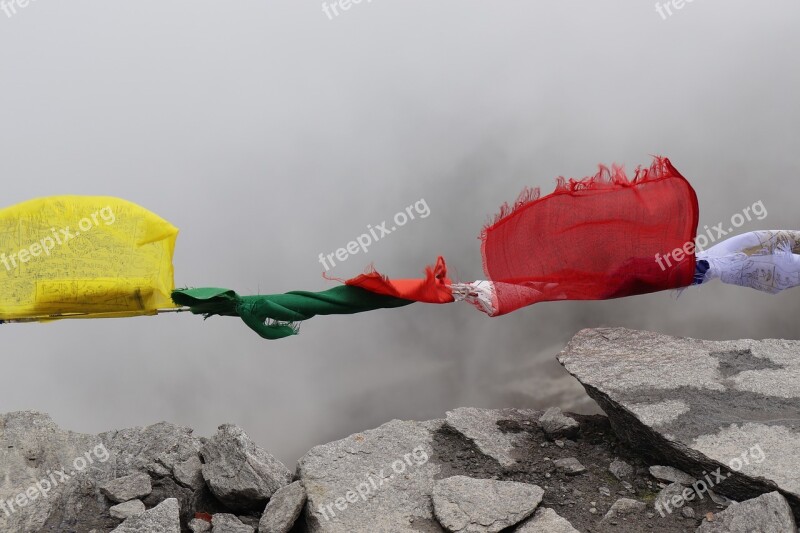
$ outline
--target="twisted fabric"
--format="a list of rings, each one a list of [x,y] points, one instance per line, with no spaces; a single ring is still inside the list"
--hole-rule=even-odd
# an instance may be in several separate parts
[[[317,315],[351,314],[380,309],[401,307],[415,302],[410,300],[374,293],[356,286],[342,285],[322,292],[294,291],[282,294],[241,296],[232,290],[219,288],[180,289],[173,291],[172,298],[177,305],[189,307],[192,314],[202,314],[207,318],[214,315],[225,316],[238,316],[264,339],[275,340],[298,334],[299,322],[310,319]]]

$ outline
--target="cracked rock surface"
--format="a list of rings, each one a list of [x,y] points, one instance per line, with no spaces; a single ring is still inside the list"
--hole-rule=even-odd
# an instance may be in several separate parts
[[[746,499],[778,489],[798,514],[800,506],[800,341],[780,340],[705,341],[621,328],[601,328],[580,331],[558,357],[563,366],[583,384],[589,394],[606,412],[617,435],[632,444],[665,459],[699,481],[709,472],[714,491],[736,499]]]

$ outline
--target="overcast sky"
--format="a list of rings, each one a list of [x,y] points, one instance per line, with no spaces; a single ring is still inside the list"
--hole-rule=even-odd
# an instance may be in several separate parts
[[[329,18],[317,0],[160,1],[38,0],[8,17],[0,10],[0,174],[4,205],[55,194],[113,195],[141,204],[181,228],[175,259],[177,286],[226,286],[243,294],[328,289],[318,259],[423,198],[431,211],[328,272],[350,278],[371,263],[390,276],[413,277],[442,253],[456,278],[467,281],[482,277],[478,235],[486,219],[527,185],[552,190],[555,177],[594,174],[597,163],[649,164],[651,154],[665,154],[696,188],[701,206],[701,227],[726,221],[759,200],[770,215],[741,229],[800,228],[797,216],[800,134],[798,1],[696,0],[662,18],[652,1],[367,0]],[[587,411],[594,409],[553,358],[579,328],[609,324],[705,338],[797,338],[798,291],[771,296],[732,286],[714,285],[677,296],[664,293],[606,302],[545,303],[493,320],[467,306],[414,306],[354,316],[317,318],[304,324],[298,337],[272,342],[262,340],[237,319],[178,316],[0,326],[0,412],[34,409],[50,413],[62,427],[87,433],[171,420],[209,436],[220,423],[234,422],[290,466],[310,447],[395,419],[427,419],[456,407],[545,407],[555,402]]]

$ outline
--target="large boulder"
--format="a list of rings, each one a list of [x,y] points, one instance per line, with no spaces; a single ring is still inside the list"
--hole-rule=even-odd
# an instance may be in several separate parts
[[[777,492],[773,492],[739,503],[735,503],[723,511],[714,515],[711,521],[705,520],[697,530],[697,533],[741,533],[760,532],[795,533],[797,528],[792,511],[785,498]]]
[[[111,480],[114,460],[113,454],[99,437],[62,430],[45,414],[31,411],[0,414],[0,472],[3,478],[0,488],[0,531],[39,531],[47,526],[59,531],[66,527],[107,530],[119,522],[108,515],[95,484],[97,480]]]
[[[442,425],[442,421],[416,422],[394,420],[376,429],[356,434],[341,440],[313,448],[299,461],[298,471],[307,493],[306,520],[310,532],[347,533],[358,531],[391,531],[397,533],[418,533],[422,531],[442,531],[435,520],[431,500],[435,477],[439,472],[439,466],[432,462],[434,434]]]
[[[712,490],[738,500],[751,498],[777,489],[786,497],[796,513],[800,512],[800,427],[796,416],[800,409],[800,341],[762,340],[711,341],[677,338],[662,334],[615,328],[581,330],[557,357],[563,366],[583,384],[588,393],[606,412],[617,435],[653,458],[678,467],[695,477],[694,492],[702,494]]]

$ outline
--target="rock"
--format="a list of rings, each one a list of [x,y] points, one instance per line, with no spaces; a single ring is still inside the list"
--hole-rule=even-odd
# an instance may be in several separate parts
[[[135,499],[141,498],[150,494],[152,490],[151,478],[148,474],[140,473],[136,473],[105,482],[99,486],[101,492],[110,500],[114,502],[120,503]]]
[[[238,518],[234,515],[226,513],[218,513],[213,515],[212,524],[212,533],[255,533],[255,529],[253,527],[246,525]]]
[[[284,465],[270,454],[255,444],[242,429],[234,425],[220,425],[218,432],[206,442],[200,452],[205,462],[202,468],[203,477],[214,496],[231,509],[238,511],[245,511],[262,508],[275,491],[291,482],[293,475]]]
[[[779,492],[771,492],[750,500],[733,504],[725,510],[715,514],[713,522],[705,521],[696,529],[697,533],[748,533],[756,531],[760,532],[795,533],[797,528],[792,512],[785,498]]]
[[[555,460],[554,463],[555,467],[560,471],[568,475],[577,475],[586,472],[586,468],[574,457],[564,458]]]
[[[717,494],[713,491],[709,490],[708,495],[713,502],[720,506],[727,507],[733,503],[735,503],[735,501],[728,498],[724,496]]]
[[[686,506],[681,509],[681,515],[685,518],[691,519],[695,518],[695,514],[694,510],[690,507]]]
[[[288,533],[292,528],[297,520],[305,505],[307,498],[305,489],[299,480],[287,486],[280,489],[272,496],[261,518],[258,528],[259,533]]]
[[[43,530],[58,531],[74,529],[107,531],[117,525],[118,521],[108,516],[93,482],[84,483],[80,480],[103,481],[112,477],[114,457],[112,450],[107,449],[99,437],[61,430],[48,415],[33,411],[0,414],[0,473],[2,477],[0,484],[0,501],[7,502],[11,499],[13,510],[6,503],[0,511],[0,531],[38,531]],[[86,454],[93,460],[80,475],[73,477],[70,483],[52,483],[52,478],[61,482],[61,473],[68,476],[77,458],[86,458]],[[21,505],[15,500],[30,487],[36,487],[34,506],[26,495]],[[80,507],[65,505],[73,501],[81,503]]]
[[[463,476],[453,476],[436,482],[433,492],[433,503],[435,515],[442,526],[450,532],[467,533],[495,533],[512,526],[532,515],[541,501],[544,492],[539,486],[516,482],[479,479]]]
[[[573,527],[571,523],[559,515],[552,509],[543,507],[536,510],[534,515],[519,526],[514,533],[579,533],[579,531]]]
[[[617,459],[610,464],[609,471],[616,478],[621,481],[625,479],[630,479],[634,474],[634,470],[632,466],[625,462]]]
[[[663,516],[671,513],[685,504],[687,500],[687,496],[691,496],[691,490],[678,483],[672,483],[662,489],[656,497],[653,504],[658,512]]]
[[[433,513],[431,502],[435,476],[440,472],[440,466],[429,460],[433,455],[433,442],[435,434],[443,428],[443,421],[417,422],[395,420],[375,429],[356,434],[335,442],[313,448],[298,462],[298,473],[307,493],[308,502],[305,508],[306,523],[310,533],[349,533],[361,531],[391,531],[395,533],[419,533],[423,523],[432,528],[438,528]]]
[[[571,438],[577,436],[580,428],[579,423],[575,420],[562,414],[561,408],[554,407],[549,409],[540,417],[539,422],[540,426],[549,437],[554,438]]]
[[[212,530],[212,524],[208,521],[196,518],[193,518],[188,524],[190,530],[194,533],[210,533]]]
[[[800,515],[800,426],[793,421],[800,408],[800,341],[778,340],[709,341],[677,338],[661,334],[616,328],[581,330],[558,356],[562,365],[583,384],[588,393],[606,412],[617,436],[635,448],[645,450],[698,479],[709,476],[715,492],[740,500],[779,489]]]
[[[201,445],[200,440],[192,435],[193,429],[163,422],[143,428],[139,427],[108,432],[99,435],[108,448],[114,451],[114,466],[117,477],[139,472],[149,472],[153,478],[172,476],[175,464],[197,455]]]
[[[473,442],[482,453],[497,460],[501,465],[508,467],[517,463],[513,456],[513,449],[528,445],[530,439],[526,433],[514,433],[501,431],[497,424],[503,421],[511,421],[521,426],[535,427],[536,419],[540,412],[529,410],[506,409],[496,410],[469,408],[460,408],[446,413],[446,425]]]
[[[136,499],[113,506],[109,510],[110,516],[122,520],[124,520],[130,517],[143,513],[145,510],[145,504],[140,500]]]
[[[141,514],[126,519],[122,524],[112,531],[112,533],[181,533],[179,516],[180,511],[177,499],[168,499],[152,509],[146,511]]]
[[[667,466],[651,466],[649,469],[650,474],[657,479],[671,483],[679,483],[686,486],[692,485],[696,480],[695,478],[675,468]]]
[[[643,502],[627,498],[620,498],[614,503],[604,517],[602,521],[608,521],[616,519],[644,513],[647,507],[647,505]]]
[[[198,455],[192,455],[188,460],[176,463],[173,468],[173,475],[177,482],[184,486],[193,490],[198,490],[204,486],[205,482],[202,472],[202,463]]]

